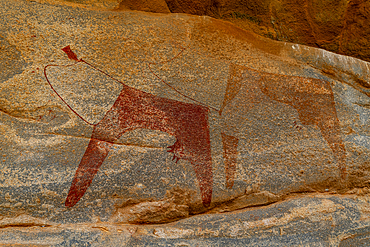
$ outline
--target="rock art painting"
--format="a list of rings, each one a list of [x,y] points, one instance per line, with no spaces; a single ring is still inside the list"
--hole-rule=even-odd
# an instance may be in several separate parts
[[[85,193],[99,169],[108,154],[110,149],[115,141],[126,132],[131,131],[135,129],[142,128],[166,132],[176,137],[176,142],[170,147],[168,151],[174,154],[173,160],[177,162],[180,158],[188,161],[193,165],[199,184],[203,205],[206,207],[210,206],[212,194],[212,172],[210,139],[208,123],[208,113],[209,109],[203,106],[181,102],[160,97],[132,88],[123,84],[123,88],[117,99],[110,110],[106,113],[103,119],[97,124],[93,125],[93,132],[89,143],[84,155],[81,160],[75,175],[65,203],[66,207],[73,207],[81,198]],[[67,54],[70,59],[90,65],[82,59],[78,59],[69,46],[62,48]],[[47,79],[47,68],[54,65],[45,66],[45,75]],[[70,109],[78,115],[78,113],[69,106]],[[80,116],[86,123],[91,124],[85,120]],[[60,98],[68,105],[62,97]],[[48,80],[51,87],[52,83]]]
[[[243,106],[244,112],[253,109],[254,105],[260,103],[270,100],[277,101],[288,105],[297,110],[300,121],[305,125],[313,125],[319,128],[323,137],[327,142],[332,150],[337,160],[342,180],[346,180],[346,152],[341,135],[340,128],[335,105],[333,92],[329,82],[318,79],[272,74],[254,70],[240,65],[230,65],[230,75],[227,86],[226,93],[220,114],[224,116],[226,128],[230,128],[229,124],[233,119],[229,117],[236,111],[236,107]],[[226,171],[227,188],[232,188],[234,180],[237,156],[238,138],[235,136],[222,133],[222,139],[224,152]],[[237,130],[230,130],[236,134]],[[231,105],[229,102],[236,101]],[[303,128],[298,126],[294,123],[297,128]]]
[[[338,162],[341,178],[346,180],[346,151],[341,136],[339,122],[336,111],[333,93],[329,82],[318,79],[273,74],[259,71],[235,64],[230,65],[229,77],[222,107],[218,110],[204,105],[200,102],[192,99],[195,103],[187,103],[156,96],[128,86],[117,80],[123,87],[114,103],[101,120],[95,124],[89,122],[73,109],[54,88],[52,83],[48,78],[48,67],[59,66],[73,66],[79,63],[83,63],[115,80],[108,74],[82,59],[78,59],[77,55],[68,46],[62,49],[75,64],[69,65],[49,65],[45,67],[44,73],[47,80],[54,91],[67,106],[86,123],[93,126],[93,130],[90,141],[77,169],[65,203],[66,207],[73,207],[83,196],[103,163],[114,143],[125,133],[139,128],[162,131],[176,137],[176,142],[170,146],[168,152],[174,153],[173,160],[176,164],[179,159],[187,160],[193,165],[199,185],[203,205],[208,208],[211,204],[213,183],[210,135],[208,116],[210,110],[217,110],[220,116],[224,118],[225,132],[221,132],[226,182],[226,189],[233,189],[238,155],[238,130],[232,128],[233,114],[239,107],[246,111],[253,109],[254,105],[270,100],[280,102],[288,105],[297,111],[300,121],[305,125],[313,125],[319,128],[323,137],[329,145]]]
[[[151,13],[121,8],[113,10],[120,3],[110,0],[54,1],[0,0],[0,189],[0,246],[40,245],[51,246],[284,246],[368,246],[370,231],[370,63],[354,58],[303,45],[267,39],[252,32],[255,28],[244,30],[229,22],[209,17],[175,13]]]

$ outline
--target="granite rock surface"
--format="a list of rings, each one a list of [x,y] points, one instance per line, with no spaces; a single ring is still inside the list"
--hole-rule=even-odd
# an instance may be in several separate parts
[[[168,13],[186,13],[194,15],[204,15],[228,21],[241,28],[274,40],[284,41],[317,47],[341,54],[351,56],[370,61],[370,46],[368,41],[370,36],[369,26],[370,20],[370,0],[342,0],[338,1],[326,0],[306,0],[302,1],[290,0],[251,0],[247,1],[237,0],[155,0],[149,1],[139,0],[37,0],[35,1],[77,6],[87,8],[113,10],[117,11],[130,9],[149,12]]]
[[[370,1],[366,0],[358,0],[350,1],[342,0],[338,1],[324,0],[325,1],[311,0],[298,1],[292,0],[265,0],[261,1],[253,0],[249,1],[231,0],[166,0],[169,8],[172,13],[185,13],[210,16],[221,19],[227,20],[244,29],[251,30],[263,36],[278,40],[292,42],[326,49],[331,51],[356,57],[369,61],[369,31]]]
[[[148,13],[130,10],[112,11],[118,3],[107,1],[105,10],[84,7],[82,3],[59,4],[51,1],[0,1],[0,151],[1,155],[0,188],[1,244],[30,244],[48,241],[50,245],[97,244],[140,246],[145,245],[258,245],[263,246],[300,245],[350,246],[355,243],[366,243],[369,230],[368,189],[370,178],[369,145],[370,64],[362,60],[296,44],[269,40],[220,20],[208,17],[177,14]]]

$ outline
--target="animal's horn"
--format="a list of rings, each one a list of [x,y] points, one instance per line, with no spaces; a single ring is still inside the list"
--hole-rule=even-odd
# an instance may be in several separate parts
[[[80,61],[77,57],[77,56],[71,49],[69,45],[67,46],[62,49],[68,56],[68,58],[76,61]]]

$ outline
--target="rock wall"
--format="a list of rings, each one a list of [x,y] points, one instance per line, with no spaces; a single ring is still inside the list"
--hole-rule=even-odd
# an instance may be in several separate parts
[[[147,13],[131,10],[121,2],[70,1],[66,2],[6,0],[0,2],[0,55],[3,65],[0,69],[0,145],[1,159],[0,182],[0,244],[23,244],[44,243],[56,246],[99,243],[119,246],[125,243],[130,246],[170,244],[201,245],[293,245],[313,243],[337,246],[367,242],[369,218],[368,202],[369,170],[369,109],[370,67],[368,62],[319,49],[292,43],[273,41],[242,29],[228,22],[209,17],[184,14]]]
[[[245,30],[250,30],[262,36],[276,40],[296,43],[325,49],[340,54],[356,57],[370,62],[370,46],[368,42],[370,36],[370,32],[368,28],[370,24],[370,1],[366,0],[353,0],[349,1],[345,0],[336,1],[328,0],[323,1],[313,0],[298,1],[296,0],[266,0],[262,1],[222,0],[169,0],[147,1],[134,1],[130,0],[120,1],[107,0],[103,1],[96,1],[87,0],[83,1],[70,1],[79,3],[91,7],[104,6],[109,9],[130,9],[144,11],[166,13],[186,13],[194,15],[205,15],[220,19],[226,20]],[[57,3],[64,3],[61,0]]]
[[[369,43],[368,42],[370,33],[368,27],[370,22],[369,18],[370,14],[370,2],[366,0],[361,0],[349,1],[345,0],[339,1],[333,1],[329,0],[325,1],[310,0],[302,1],[291,0],[277,1],[273,0],[259,1],[247,1],[233,0],[229,1],[217,0],[208,1],[188,0],[168,0],[167,3],[172,13],[187,13],[199,15],[206,15],[230,21],[236,25],[247,30],[252,30],[256,33],[272,39],[302,44],[321,48],[341,54],[352,56],[369,61],[370,57]]]

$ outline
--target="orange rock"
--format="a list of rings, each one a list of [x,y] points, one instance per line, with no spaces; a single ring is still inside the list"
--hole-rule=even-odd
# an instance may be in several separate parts
[[[149,12],[162,13],[170,13],[170,11],[167,6],[165,0],[122,0],[119,5],[118,10],[136,10]]]

